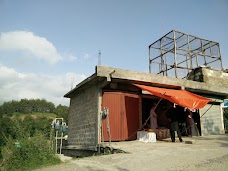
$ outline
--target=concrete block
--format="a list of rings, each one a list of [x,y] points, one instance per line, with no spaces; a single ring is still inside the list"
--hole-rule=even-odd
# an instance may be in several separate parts
[[[228,77],[228,73],[222,73],[223,76]]]
[[[208,72],[210,73],[207,73],[207,76],[212,76],[212,73]]]

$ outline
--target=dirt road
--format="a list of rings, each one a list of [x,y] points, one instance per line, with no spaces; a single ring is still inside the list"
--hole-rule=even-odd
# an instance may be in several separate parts
[[[97,156],[71,160],[70,162],[54,166],[39,169],[39,171],[58,171],[62,170],[71,171],[77,170],[78,171],[139,171],[137,170],[145,171],[149,171],[153,170],[162,171],[207,171],[213,170],[220,171],[228,171],[228,135],[220,135],[218,136],[195,137],[193,138],[182,138],[186,141],[192,140],[193,144],[180,143],[180,142],[173,143],[165,141],[159,141],[155,143],[146,143],[135,141],[112,143],[113,147],[121,149],[129,153],[121,153],[109,155]]]

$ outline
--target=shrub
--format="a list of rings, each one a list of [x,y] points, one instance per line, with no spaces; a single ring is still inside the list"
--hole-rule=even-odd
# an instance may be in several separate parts
[[[3,162],[3,170],[7,170],[11,171],[16,170],[30,170],[38,167],[44,165],[55,164],[60,162],[60,160],[55,156],[54,152],[51,148],[50,142],[46,139],[44,135],[40,133],[37,133],[32,137],[23,138],[17,141],[20,143],[16,146],[16,141],[11,138],[7,139],[7,143],[2,150]]]

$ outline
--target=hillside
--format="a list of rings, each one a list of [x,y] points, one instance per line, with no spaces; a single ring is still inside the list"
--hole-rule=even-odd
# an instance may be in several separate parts
[[[30,116],[34,118],[34,119],[42,117],[45,117],[49,119],[53,119],[57,117],[57,115],[53,113],[44,113],[40,112],[26,113],[27,114],[23,113],[14,112],[12,116],[12,118],[13,118],[20,117],[18,118],[24,119],[26,116]]]

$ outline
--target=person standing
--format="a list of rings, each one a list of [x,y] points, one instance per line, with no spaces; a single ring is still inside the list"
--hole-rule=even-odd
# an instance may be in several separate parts
[[[157,126],[158,128],[157,121],[157,115],[155,111],[155,109],[157,105],[158,104],[154,103],[153,102],[152,107],[150,111],[150,125],[152,129],[153,129],[156,134],[157,132]]]
[[[173,105],[169,110],[168,114],[167,118],[168,117],[171,123],[170,124],[170,134],[172,142],[175,142],[175,131],[177,132],[178,136],[180,142],[183,142],[181,135],[181,134],[178,123],[177,111],[176,108],[175,109]]]
[[[193,124],[192,126],[193,122],[192,113],[188,108],[186,111],[187,112],[187,116],[186,120],[187,124],[187,130],[188,136],[192,137],[192,128]]]

